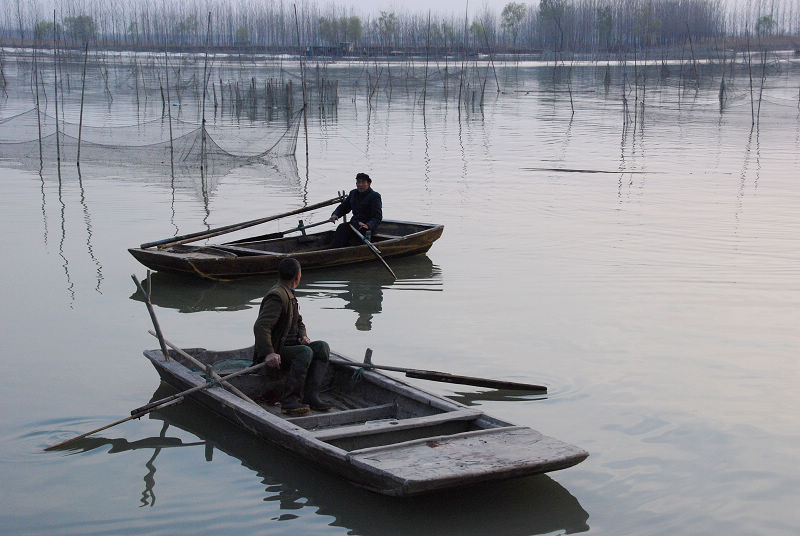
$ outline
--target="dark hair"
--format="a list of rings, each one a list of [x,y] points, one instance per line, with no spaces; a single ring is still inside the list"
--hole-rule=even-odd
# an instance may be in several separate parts
[[[368,174],[361,172],[356,174],[356,181],[360,180],[364,180],[371,184],[372,180]]]
[[[278,272],[279,276],[282,281],[291,281],[301,272],[301,265],[296,259],[289,257],[280,260],[278,267]]]

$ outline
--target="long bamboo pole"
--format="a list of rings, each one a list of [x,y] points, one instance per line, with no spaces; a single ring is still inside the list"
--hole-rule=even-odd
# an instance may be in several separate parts
[[[303,104],[303,111],[304,127],[306,147],[306,156],[307,162],[309,155],[309,146],[307,120],[307,109],[306,88],[303,54],[300,38],[299,27],[299,23],[297,14],[296,5],[293,5],[294,9],[297,35],[299,59],[300,63]],[[287,111],[291,113],[291,110]]]
[[[54,75],[55,106],[56,137],[57,161],[60,167],[60,152],[59,129],[58,120],[59,122],[58,95],[58,65],[57,42],[56,12],[54,9],[53,16],[54,25],[53,34],[53,53]]]
[[[207,90],[207,72],[208,62],[209,44],[211,25],[211,13],[209,10],[208,16],[206,42],[206,46],[204,62],[203,77],[202,113],[201,134],[201,158],[200,163],[201,171],[204,167],[205,159],[206,137],[206,122],[205,109]]]
[[[547,386],[486,378],[456,375],[444,372],[383,365],[376,365],[371,362],[372,349],[367,349],[364,363],[342,359],[330,358],[330,364],[369,370],[384,370],[404,373],[407,377],[442,382],[487,387],[498,389],[505,389],[547,393]]]
[[[130,416],[72,438],[50,446],[43,449],[46,451],[53,450],[69,443],[122,423],[142,416],[155,410],[164,408],[184,401],[186,396],[205,389],[220,385],[216,380],[205,383],[153,402],[139,408],[132,410]],[[238,371],[226,376],[226,381],[242,375],[254,372],[266,366],[266,361]]]
[[[147,279],[148,283],[148,291],[145,291],[141,284],[135,275],[133,273],[131,276],[138,289],[143,295],[145,304],[146,304],[148,311],[157,334],[165,361],[169,361],[169,354],[166,348],[165,340],[164,339],[150,299],[150,294],[151,284],[150,273],[149,270]]]
[[[229,383],[223,378],[209,365],[203,363],[192,356],[176,345],[165,339],[152,330],[148,330],[148,333],[162,341],[168,346],[181,356],[191,362],[196,366],[206,371],[207,374],[222,385],[241,398],[256,405],[258,404],[240,390],[233,385]]]
[[[88,56],[88,40],[85,44],[85,51],[82,75],[82,86],[80,108],[80,114],[78,134],[77,145],[77,151],[76,164],[79,168],[80,164],[81,136],[82,132],[82,123],[84,107],[85,82],[86,78],[86,71]]]
[[[167,106],[169,127],[170,145],[170,154],[171,176],[174,181],[174,153],[173,132],[172,128],[171,105],[169,77],[168,52],[166,42],[164,51],[165,57],[165,71]]]
[[[289,216],[309,211],[334,204],[342,201],[342,197],[336,197],[328,200],[284,213],[276,215],[221,227],[214,229],[164,239],[152,242],[144,243],[140,247],[145,249],[150,247],[157,246],[164,248],[200,240],[239,230]]]

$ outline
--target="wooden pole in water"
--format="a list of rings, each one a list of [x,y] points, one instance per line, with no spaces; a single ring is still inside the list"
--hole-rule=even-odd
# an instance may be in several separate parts
[[[201,134],[201,169],[203,169],[205,156],[206,134],[206,128],[205,105],[207,90],[207,71],[211,18],[211,13],[209,10],[208,15],[206,45],[204,64],[203,77],[202,113]]]
[[[426,52],[425,69],[423,89],[423,114],[425,113],[426,103],[427,86],[428,78],[429,57],[430,47],[430,9],[428,15],[428,20],[426,42]]]
[[[38,139],[40,162],[40,169],[43,165],[41,120],[40,111],[39,86],[39,80],[38,61],[36,52],[37,44],[35,40],[33,54],[33,62],[36,104],[38,135]]]
[[[165,341],[161,332],[160,327],[150,300],[150,292],[152,286],[149,269],[147,275],[148,289],[146,292],[136,276],[132,274],[131,276],[137,288],[142,294],[153,324],[157,334],[165,361],[169,361],[169,354],[166,347]]]
[[[60,152],[59,131],[58,118],[59,114],[58,109],[58,76],[57,69],[58,71],[57,58],[57,35],[56,16],[56,12],[54,9],[53,16],[54,25],[53,34],[53,58],[54,68],[55,108],[56,134],[57,161],[60,166]]]
[[[80,164],[81,136],[82,132],[82,124],[84,105],[85,84],[86,74],[86,69],[88,57],[88,40],[85,44],[85,51],[83,68],[82,75],[82,85],[80,109],[79,128],[78,132],[76,164],[79,168]]]
[[[171,175],[174,179],[174,155],[173,136],[171,114],[170,87],[169,89],[169,74],[168,57],[167,46],[165,42],[165,73],[167,104],[170,144],[170,157]]]
[[[302,92],[303,100],[303,114],[306,149],[306,158],[308,161],[309,151],[308,131],[307,122],[307,110],[306,89],[304,65],[302,57],[302,50],[299,29],[299,23],[295,3],[294,7],[296,26],[301,75]],[[291,113],[289,113],[290,117]]]

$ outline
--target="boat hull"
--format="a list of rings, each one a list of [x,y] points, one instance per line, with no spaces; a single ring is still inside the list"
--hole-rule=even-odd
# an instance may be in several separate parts
[[[253,404],[216,385],[190,395],[208,409],[255,435],[288,450],[360,486],[384,495],[399,496],[419,495],[467,485],[532,475],[570,467],[589,456],[584,450],[525,427],[513,425],[378,372],[362,371],[354,378],[352,368],[340,365],[330,367],[323,394],[335,406],[331,412],[310,414],[303,417],[285,418],[273,403]],[[167,361],[158,349],[144,352],[164,381],[180,391],[206,383],[200,373],[191,371],[174,352]],[[184,350],[205,363],[216,363],[229,359],[245,360],[253,353],[251,347],[227,352],[212,352],[202,349]],[[264,376],[254,375],[236,378],[233,382],[238,388],[252,396],[264,386]],[[336,359],[347,359],[334,353]]]
[[[303,236],[270,240],[246,239],[217,246],[180,246],[166,249],[146,248],[130,248],[129,252],[141,263],[152,270],[184,273],[212,279],[222,279],[275,274],[280,260],[290,256],[296,258],[305,270],[376,261],[377,257],[367,245],[363,244],[333,249],[328,247],[333,235],[331,231]],[[408,222],[386,221],[381,224],[380,233],[376,234],[374,242],[384,259],[426,253],[443,232],[443,225]]]

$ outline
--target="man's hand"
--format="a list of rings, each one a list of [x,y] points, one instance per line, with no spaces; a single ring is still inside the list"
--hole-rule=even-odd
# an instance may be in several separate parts
[[[280,368],[281,359],[279,354],[275,353],[271,353],[266,356],[265,361],[267,367],[276,368]]]
[[[338,217],[339,216],[333,215],[329,218],[329,221],[335,223],[337,221]]]
[[[299,342],[304,345],[306,345],[310,344],[311,340],[306,336],[304,336],[299,338]]]
[[[369,230],[369,226],[365,223],[361,222],[359,222],[359,227],[366,230]]]

